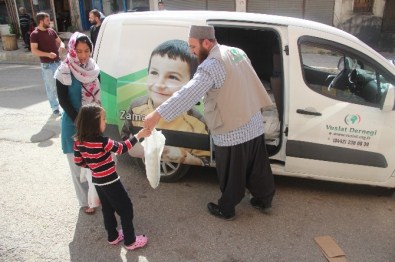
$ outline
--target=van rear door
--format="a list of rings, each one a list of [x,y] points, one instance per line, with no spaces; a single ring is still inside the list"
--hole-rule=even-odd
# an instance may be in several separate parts
[[[391,110],[384,112],[381,108],[390,84],[394,84],[394,74],[382,66],[378,56],[374,58],[374,53],[366,47],[336,34],[289,26],[289,35],[290,70],[289,77],[289,115],[288,138],[286,145],[286,171],[298,176],[345,182],[388,186],[395,187],[386,183],[394,172],[395,118],[395,111]]]

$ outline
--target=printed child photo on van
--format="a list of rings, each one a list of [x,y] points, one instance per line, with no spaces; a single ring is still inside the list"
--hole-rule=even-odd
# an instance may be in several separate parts
[[[152,52],[148,63],[147,90],[147,95],[132,99],[127,114],[129,116],[125,120],[121,132],[121,137],[125,139],[133,135],[131,131],[133,127],[143,127],[143,123],[144,117],[153,111],[160,105],[168,99],[193,77],[198,65],[197,58],[189,52],[188,43],[182,40],[175,39],[166,41],[157,46]],[[160,121],[156,128],[160,129],[175,130],[179,132],[187,132],[203,134],[208,134],[208,130],[201,113],[197,110],[193,108],[170,122]],[[175,147],[169,146],[165,146],[162,155],[162,160],[193,165],[203,165],[207,163],[210,152],[206,151]],[[133,157],[144,157],[143,147],[139,147],[129,152]]]

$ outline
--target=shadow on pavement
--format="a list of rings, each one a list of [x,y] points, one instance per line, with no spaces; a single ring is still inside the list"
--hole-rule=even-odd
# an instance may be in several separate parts
[[[104,227],[101,209],[99,206],[93,215],[88,215],[81,209],[80,209],[74,233],[74,237],[72,241],[69,245],[70,261],[76,262],[79,261],[109,261],[113,262],[136,261],[147,261],[143,255],[144,249],[133,251],[127,251],[123,246],[123,242],[121,242],[116,245],[109,245],[107,239],[107,234]],[[118,229],[120,226],[119,217],[117,215],[118,225]]]
[[[70,257],[70,261],[111,261],[115,262],[119,261],[123,261],[121,257],[122,247],[121,243],[115,246],[110,246],[107,241],[106,232],[103,225],[101,209],[100,206],[93,215],[87,215],[81,208],[79,214],[75,229],[73,241],[69,245]]]
[[[39,148],[40,147],[48,147],[52,145],[53,143],[52,139],[55,138],[59,138],[60,132],[60,123],[61,117],[59,116],[54,115],[50,115],[48,119],[44,125],[38,133],[32,135],[30,139],[31,143],[38,143]]]
[[[298,190],[309,192],[315,191],[324,193],[333,194],[337,194],[353,196],[367,196],[390,197],[394,194],[395,190],[387,188],[364,185],[342,183],[301,178],[290,177],[275,175],[275,182],[278,188]]]

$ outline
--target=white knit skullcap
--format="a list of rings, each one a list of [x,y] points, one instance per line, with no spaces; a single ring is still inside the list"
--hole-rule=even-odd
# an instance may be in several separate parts
[[[199,25],[191,25],[189,34],[189,38],[202,39],[215,39],[215,32],[214,27],[210,25],[205,25],[203,26]]]

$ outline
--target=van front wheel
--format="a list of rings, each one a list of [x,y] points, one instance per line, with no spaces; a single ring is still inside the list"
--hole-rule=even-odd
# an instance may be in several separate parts
[[[160,171],[161,175],[160,180],[162,182],[175,182],[177,181],[184,176],[185,176],[191,166],[183,164],[173,162],[161,161],[160,167]],[[145,171],[145,165],[144,158],[137,158],[137,162],[140,168],[144,169]]]

